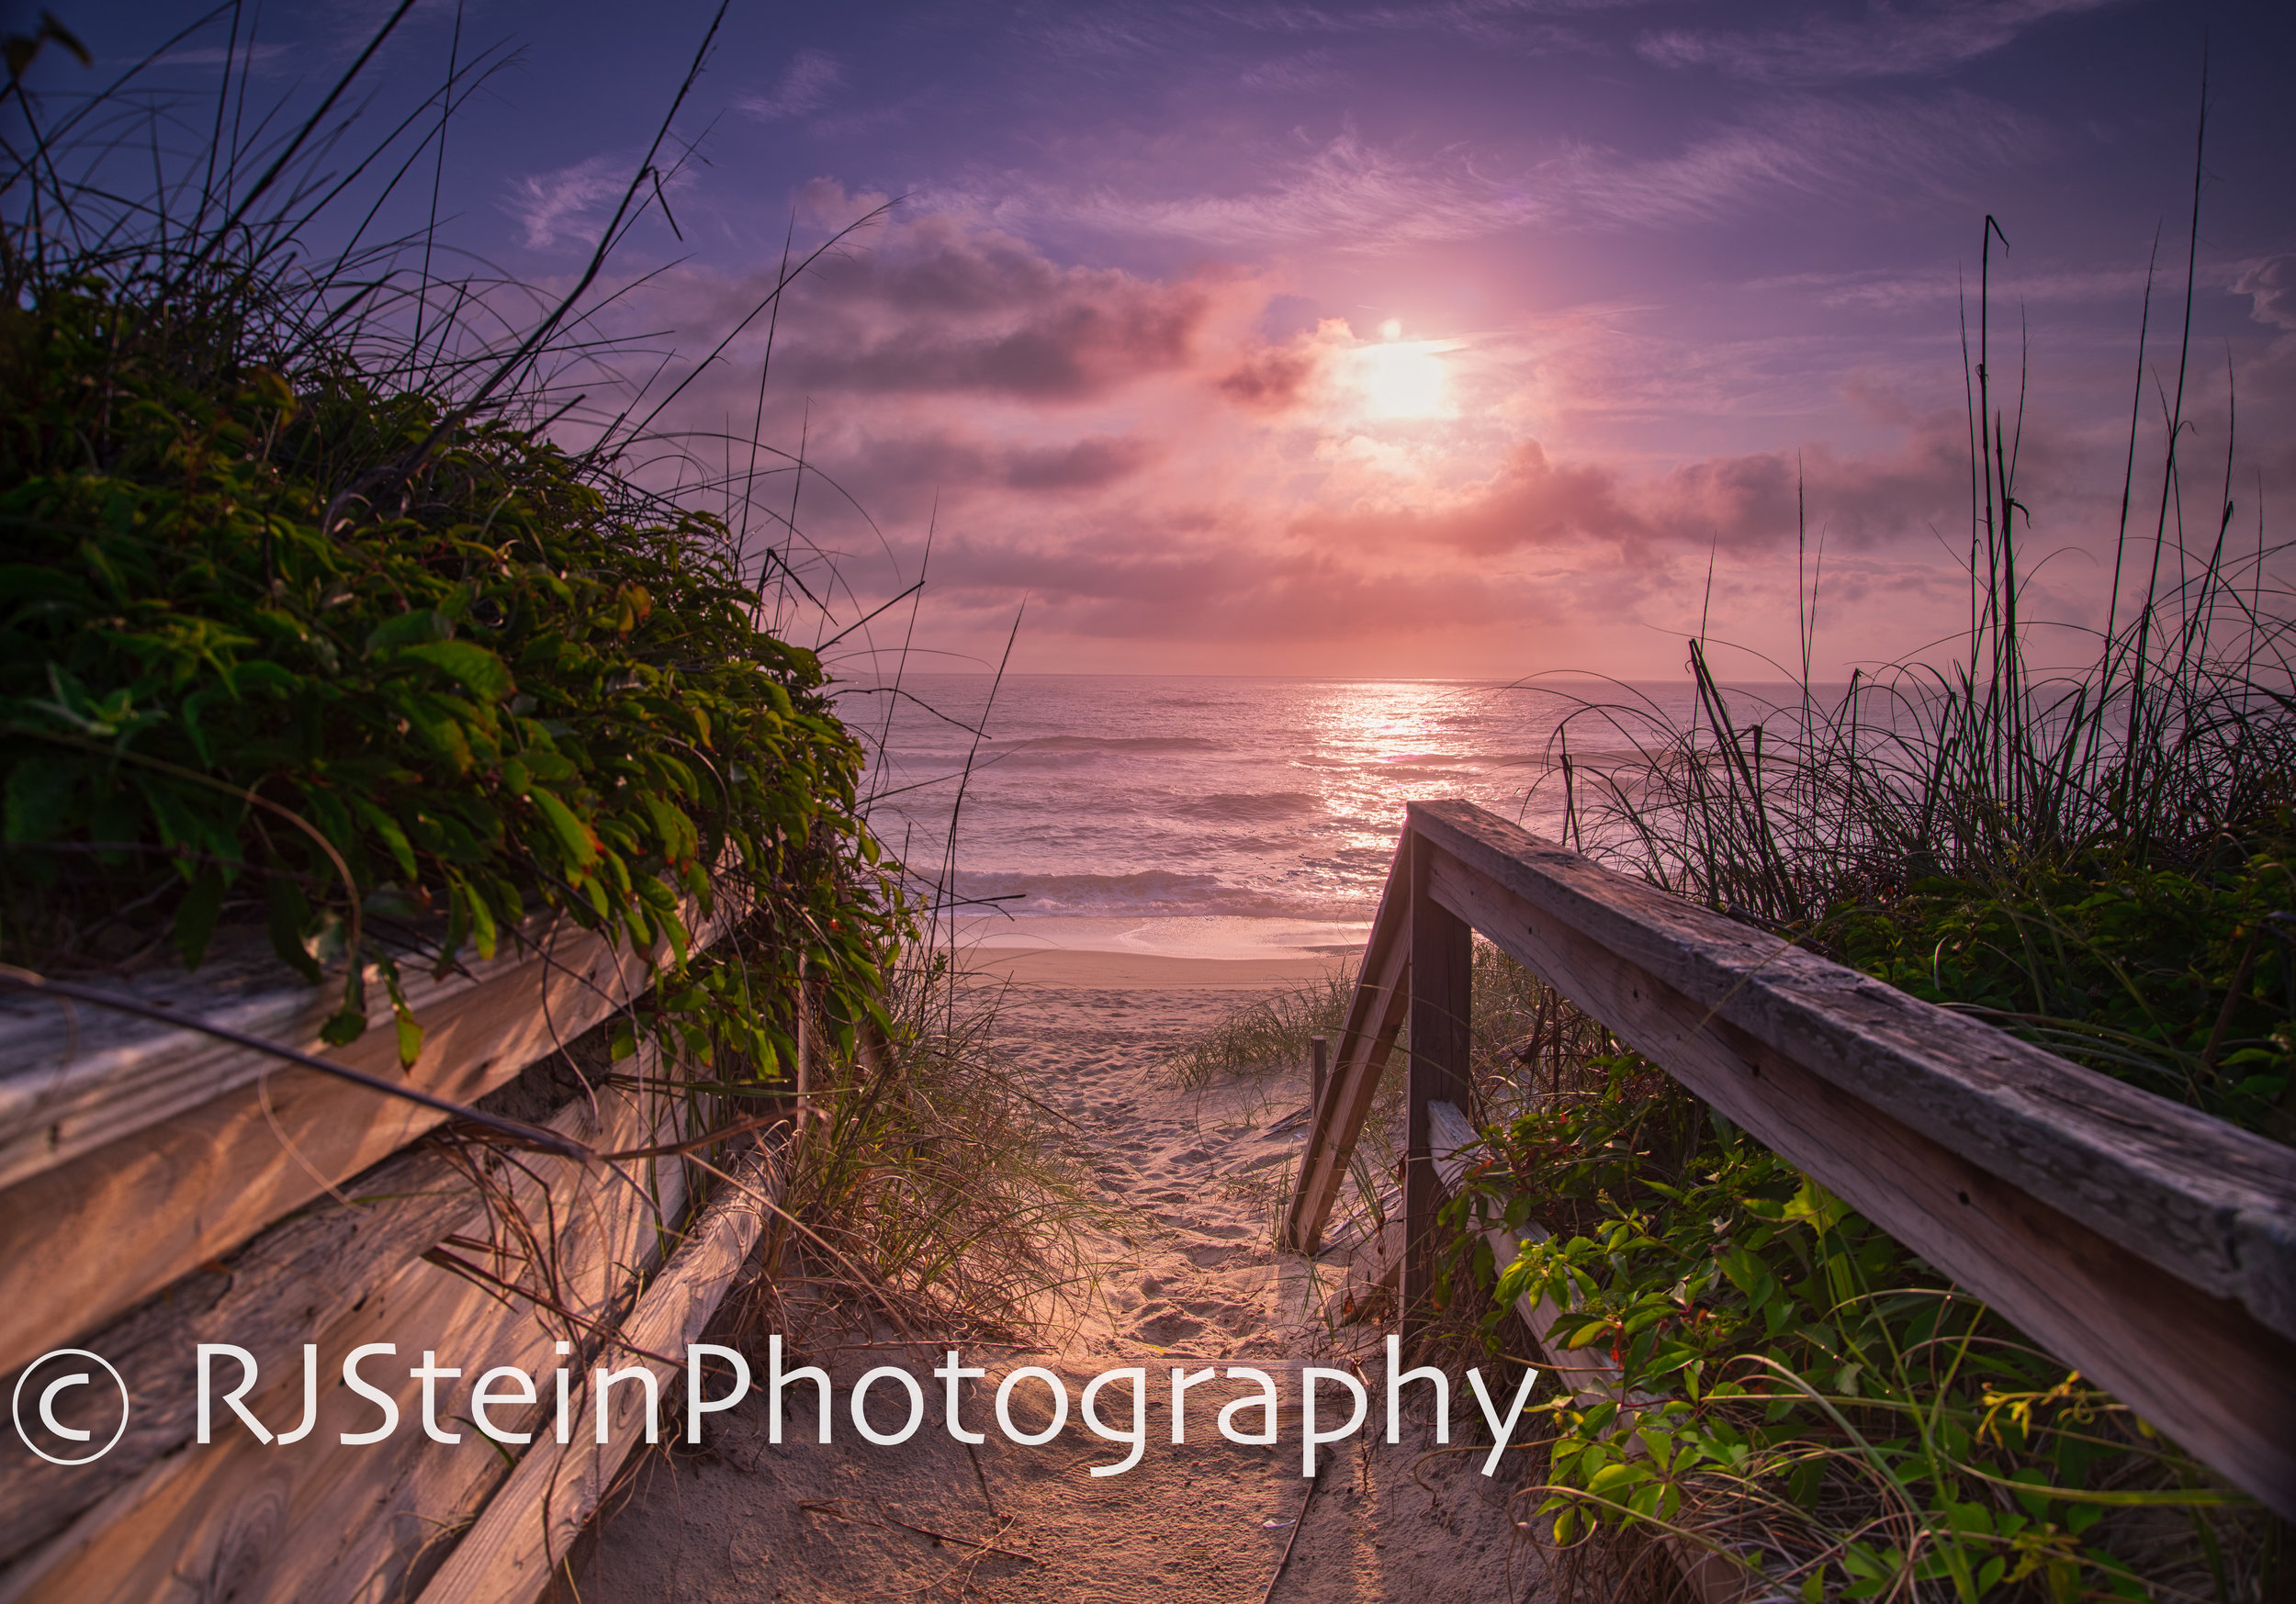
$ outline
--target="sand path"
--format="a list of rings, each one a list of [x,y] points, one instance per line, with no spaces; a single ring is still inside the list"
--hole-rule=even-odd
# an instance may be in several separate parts
[[[1087,1601],[1257,1604],[1291,1543],[1275,1600],[1518,1600],[1540,1597],[1538,1559],[1516,1536],[1503,1499],[1508,1478],[1476,1475],[1483,1453],[1431,1454],[1424,1429],[1406,1420],[1402,1444],[1366,1443],[1383,1425],[1377,1364],[1369,1366],[1374,1430],[1324,1453],[1311,1500],[1302,1474],[1297,1408],[1287,1408],[1276,1446],[1238,1446],[1218,1436],[1218,1406],[1252,1389],[1220,1379],[1189,1395],[1186,1445],[1168,1442],[1168,1373],[1181,1359],[1290,1362],[1281,1387],[1289,1404],[1299,1364],[1335,1362],[1300,1261],[1271,1247],[1277,1190],[1305,1138],[1279,1121],[1306,1099],[1297,1082],[1229,1085],[1201,1094],[1175,1088],[1154,1069],[1165,1048],[1236,1004],[1242,987],[1279,977],[1232,969],[1221,983],[1133,989],[1106,968],[1043,965],[1007,998],[999,1033],[1046,1101],[1075,1121],[1096,1190],[1121,1212],[1088,1246],[1100,1284],[1057,1355],[966,1355],[996,1374],[1016,1363],[1040,1363],[1066,1375],[1072,1400],[1093,1374],[1128,1364],[1148,1366],[1151,1445],[1133,1470],[1100,1479],[1087,1474],[1129,1451],[1086,1431],[1072,1408],[1068,1428],[1042,1448],[1008,1443],[993,1424],[992,1393],[974,1383],[964,1414],[989,1440],[969,1452],[945,1433],[934,1356],[884,1351],[809,1355],[838,1378],[835,1441],[820,1445],[809,1400],[793,1408],[781,1447],[769,1443],[759,1397],[721,1417],[709,1457],[651,1458],[629,1501],[604,1520],[578,1581],[586,1604],[791,1599]],[[927,1427],[897,1448],[861,1442],[845,1411],[851,1379],[882,1363],[904,1364],[929,1388]],[[881,1429],[897,1426],[906,1399],[894,1388],[872,1395]],[[1127,1383],[1103,1395],[1103,1419],[1129,1419]],[[1046,1396],[1032,1381],[1016,1394],[1016,1425],[1028,1428],[1028,1400]]]

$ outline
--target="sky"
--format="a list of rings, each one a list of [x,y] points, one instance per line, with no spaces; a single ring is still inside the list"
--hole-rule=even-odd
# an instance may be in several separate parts
[[[760,545],[792,508],[827,614],[784,620],[801,641],[831,637],[921,578],[923,590],[836,642],[838,672],[862,678],[904,645],[921,667],[1014,669],[1504,678],[1575,671],[1671,679],[1696,632],[1798,668],[1797,599],[1816,590],[1813,673],[1951,653],[1965,608],[1970,479],[1964,320],[1974,330],[1987,214],[1993,370],[2018,442],[2036,655],[2076,656],[2104,611],[2137,402],[2132,527],[2148,544],[2156,527],[2189,268],[2195,286],[2172,528],[2205,545],[2230,483],[2236,549],[2276,542],[2296,488],[2296,6],[2151,1],[1379,0],[1375,3],[731,6],[674,119],[665,181],[591,292],[598,330],[631,342],[617,371],[678,397],[662,417],[707,466],[758,435]],[[363,127],[377,132],[439,87],[451,59],[491,64],[397,196],[437,205],[457,258],[552,291],[579,275],[711,28],[712,5],[421,0],[368,67]],[[190,34],[144,80],[195,107],[238,62],[254,103],[310,104],[364,48],[388,7],[276,0]],[[42,59],[34,87],[60,95],[137,60],[197,14],[189,7],[51,1],[99,64]],[[781,301],[693,371],[771,293],[786,247],[809,264]],[[2188,259],[2204,57],[2208,123],[2197,251]]]

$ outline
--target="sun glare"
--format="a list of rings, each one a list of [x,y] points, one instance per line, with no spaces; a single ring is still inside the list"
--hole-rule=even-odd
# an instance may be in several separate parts
[[[1445,405],[1445,377],[1441,342],[1401,342],[1399,326],[1390,322],[1381,331],[1394,331],[1383,343],[1363,347],[1356,354],[1357,382],[1372,416],[1390,419],[1424,418],[1441,413]]]

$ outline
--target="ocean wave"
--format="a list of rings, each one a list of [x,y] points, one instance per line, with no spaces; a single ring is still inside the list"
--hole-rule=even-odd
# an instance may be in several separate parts
[[[1111,752],[1116,753],[1199,751],[1216,751],[1225,749],[1222,743],[1199,737],[1100,737],[1062,735],[1028,738],[1002,749],[1013,751],[1043,752]]]
[[[1150,869],[1123,875],[1050,874],[986,871],[960,874],[959,893],[967,899],[1006,899],[996,904],[1010,914],[1152,917],[1221,915],[1320,918],[1360,916],[1353,900],[1327,897],[1317,898],[1230,884],[1213,875]]]
[[[1266,823],[1322,813],[1322,809],[1317,799],[1300,792],[1287,791],[1271,793],[1220,793],[1176,805],[1170,811],[1179,816],[1221,823]]]

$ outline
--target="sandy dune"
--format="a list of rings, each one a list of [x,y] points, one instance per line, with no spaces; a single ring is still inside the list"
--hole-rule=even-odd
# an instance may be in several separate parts
[[[1058,1354],[966,1354],[992,1374],[969,1387],[963,1411],[989,1441],[969,1451],[943,1430],[940,1353],[875,1351],[805,1354],[838,1378],[833,1444],[817,1443],[811,1388],[794,1390],[782,1446],[770,1445],[759,1397],[719,1418],[711,1456],[650,1459],[631,1500],[607,1519],[579,1577],[585,1604],[802,1599],[1165,1600],[1176,1604],[1255,1604],[1266,1591],[1306,1508],[1276,1600],[1503,1600],[1541,1597],[1539,1560],[1508,1519],[1506,1464],[1493,1479],[1477,1474],[1490,1438],[1455,1399],[1453,1444],[1481,1443],[1471,1453],[1430,1453],[1425,1427],[1406,1419],[1401,1445],[1385,1445],[1377,1333],[1351,1328],[1338,1350],[1318,1314],[1339,1254],[1315,1270],[1271,1247],[1277,1194],[1304,1139],[1300,1122],[1281,1123],[1306,1097],[1294,1079],[1184,1093],[1153,1072],[1162,1049],[1238,1004],[1240,993],[1318,977],[1321,963],[1160,959],[1068,952],[1005,959],[1002,1036],[1045,1100],[1076,1121],[1103,1197],[1125,1207],[1115,1231],[1092,1242],[1100,1284]],[[1032,1362],[1066,1375],[1072,1401],[1090,1374],[1131,1363],[1148,1367],[1151,1441],[1142,1464],[1112,1478],[1088,1475],[1129,1451],[1086,1431],[1072,1404],[1068,1428],[1043,1448],[1008,1443],[993,1424],[993,1389],[1002,1371]],[[1287,1407],[1274,1447],[1232,1445],[1214,1429],[1219,1406],[1253,1389],[1221,1378],[1187,1395],[1187,1443],[1168,1442],[1169,1367],[1259,1359],[1277,1372]],[[1344,1363],[1358,1352],[1370,1386],[1371,1427],[1323,1456],[1310,1500],[1294,1400],[1299,1365]],[[927,1386],[927,1426],[897,1448],[861,1442],[845,1411],[849,1384],[869,1366],[901,1363]],[[871,1395],[881,1430],[897,1426],[907,1400],[891,1387]],[[1015,1391],[1014,1423],[1025,1430],[1045,1393],[1033,1380]],[[1102,1395],[1103,1419],[1130,1418],[1126,1383]],[[1325,1418],[1345,1419],[1346,1402],[1325,1382]]]

